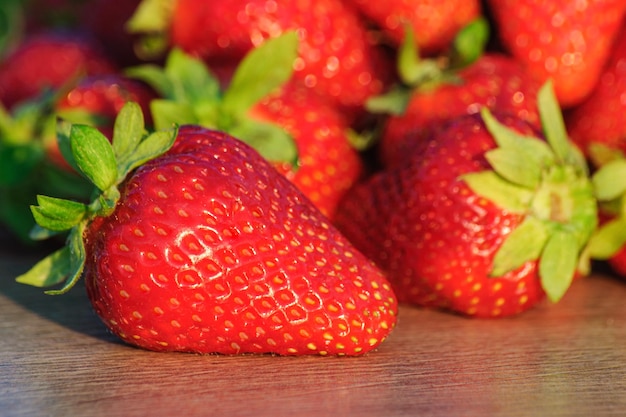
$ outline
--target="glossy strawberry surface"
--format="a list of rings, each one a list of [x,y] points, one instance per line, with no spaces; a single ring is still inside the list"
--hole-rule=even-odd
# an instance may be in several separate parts
[[[378,346],[395,326],[396,299],[385,277],[336,230],[299,191],[247,146],[224,134],[197,127],[182,126],[173,149],[141,167],[123,185],[119,202],[112,216],[96,219],[88,228],[86,245],[88,255],[85,272],[88,293],[96,311],[111,330],[129,343],[152,350],[210,353],[253,353],[355,355],[362,354]]]
[[[84,75],[109,74],[119,71],[117,67],[93,40],[76,33],[58,32],[42,32],[31,36],[20,43],[18,47],[0,62],[0,101],[9,108],[24,100],[33,98],[39,95],[46,89],[56,89]]]

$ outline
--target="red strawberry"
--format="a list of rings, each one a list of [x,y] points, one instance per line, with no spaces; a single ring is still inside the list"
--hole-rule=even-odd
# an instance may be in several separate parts
[[[444,308],[474,317],[499,317],[517,314],[534,307],[547,294],[552,302],[561,299],[575,275],[581,251],[596,224],[596,205],[582,155],[568,142],[555,98],[550,96],[551,91],[547,86],[539,94],[539,104],[544,120],[555,125],[546,125],[547,143],[539,139],[533,126],[515,116],[501,115],[497,119],[484,107],[481,114],[460,116],[431,136],[405,165],[385,169],[354,188],[340,206],[335,220],[339,228],[366,256],[371,257],[386,273],[401,301],[419,305]]]
[[[65,119],[75,121],[70,117],[77,112],[85,113],[88,118],[93,119],[92,125],[98,127],[107,137],[112,138],[114,120],[121,109],[128,101],[136,102],[140,106],[149,126],[151,127],[150,102],[157,97],[155,92],[145,84],[137,80],[132,79],[120,74],[107,74],[101,75],[86,76],[60,97],[55,106],[58,113]]]
[[[163,98],[154,102],[152,107],[156,124],[161,129],[173,124],[193,123],[226,131],[255,147],[298,187],[325,214],[331,218],[341,196],[363,175],[364,165],[358,151],[350,144],[347,121],[320,96],[312,91],[293,84],[282,85],[292,75],[292,63],[296,58],[297,40],[294,33],[290,33],[269,41],[249,53],[236,70],[228,88],[220,89],[222,83],[210,74],[202,61],[193,58],[178,50],[173,50],[163,68],[153,65],[130,69],[128,73],[147,81],[157,89]],[[256,92],[248,87],[254,83]],[[272,71],[262,71],[264,66]]]
[[[478,113],[483,105],[501,113],[510,113],[535,125],[539,126],[539,118],[536,105],[536,98],[540,84],[526,74],[517,62],[503,55],[489,54],[481,57],[468,66],[438,75],[439,79],[409,90],[408,103],[400,114],[392,115],[387,119],[382,133],[380,147],[380,158],[385,166],[391,166],[402,162],[413,151],[407,147],[416,141],[407,139],[413,136],[428,137],[431,130],[443,122],[464,114]]]
[[[601,164],[601,155],[594,154],[594,147],[598,150],[598,145],[626,153],[626,108],[626,26],[622,31],[616,42],[607,66],[604,70],[597,85],[589,97],[583,102],[570,110],[565,116],[566,127],[571,138],[593,162],[596,166]]]
[[[488,0],[490,10],[494,18],[501,43],[528,71],[532,75],[541,82],[552,78],[559,102],[562,107],[570,107],[579,103],[592,92],[609,55],[626,11],[626,3],[622,0],[593,0],[580,2],[567,0],[549,1],[525,0]]]
[[[106,55],[100,50],[99,46],[88,38],[75,33],[57,32],[47,32],[34,35],[20,43],[17,48],[0,63],[0,100],[8,109],[23,100],[35,98],[45,89],[53,89],[61,87],[75,77],[87,74],[95,75],[116,72],[116,67]]]
[[[410,25],[415,35],[417,45],[423,56],[432,56],[446,51],[458,31],[463,27],[481,15],[481,2],[477,0],[399,0],[383,1],[351,0],[347,2],[352,4],[365,16],[382,29],[395,45],[400,45],[404,39],[405,33],[405,25]]]
[[[356,11],[339,0],[272,1],[266,0],[237,0],[219,3],[202,0],[178,0],[170,9],[166,8],[163,19],[170,18],[170,26],[165,29],[170,36],[171,44],[204,59],[208,64],[230,62],[237,63],[251,50],[269,39],[290,31],[297,31],[300,42],[298,59],[294,65],[295,72],[294,81],[330,98],[344,110],[359,110],[367,98],[382,91],[390,76],[387,58],[372,42]],[[135,27],[140,26],[141,19],[137,17],[133,21]]]
[[[143,126],[135,124],[142,112],[129,104],[121,111],[119,125],[127,127],[116,131],[112,145],[95,129],[74,124],[68,134],[75,162],[103,193],[89,206],[42,196],[33,213],[42,226],[61,231],[73,226],[70,236],[71,251],[64,247],[51,257],[70,259],[68,270],[41,271],[41,263],[17,281],[38,285],[48,285],[70,277],[62,293],[84,272],[88,295],[96,311],[112,332],[130,344],[152,350],[226,354],[249,353],[361,355],[377,347],[395,326],[396,299],[382,273],[360,254],[290,182],[280,175],[253,149],[229,135],[195,126],[184,126],[176,133],[164,131],[142,138]],[[86,154],[97,155],[101,163],[90,161]]]

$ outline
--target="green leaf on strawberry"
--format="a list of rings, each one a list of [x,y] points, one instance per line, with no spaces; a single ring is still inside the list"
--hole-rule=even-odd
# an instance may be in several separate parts
[[[65,142],[65,152],[71,151],[72,160],[80,172],[92,182],[99,191],[88,205],[70,200],[41,196],[37,197],[37,204],[30,207],[37,224],[32,234],[44,238],[48,237],[50,233],[68,231],[67,247],[56,252],[41,261],[31,270],[17,278],[18,282],[41,287],[64,282],[63,288],[56,290],[47,290],[48,294],[61,294],[67,292],[80,277],[85,261],[85,249],[83,239],[83,233],[90,221],[97,217],[107,216],[111,214],[120,196],[118,187],[134,168],[164,153],[173,145],[178,130],[175,126],[166,131],[148,133],[144,128],[141,108],[135,102],[128,102],[121,110],[116,121],[112,143],[96,128],[87,125],[59,123],[59,140]]]
[[[397,71],[401,84],[392,86],[385,94],[369,98],[365,104],[369,112],[396,115],[403,114],[415,90],[431,90],[442,84],[459,82],[456,72],[474,62],[483,54],[489,35],[489,27],[487,21],[481,17],[471,22],[459,31],[453,41],[451,49],[446,56],[440,56],[433,58],[421,58],[413,30],[407,25],[405,29],[405,36],[397,51]]]
[[[285,162],[297,166],[297,149],[292,137],[281,128],[252,120],[248,113],[256,103],[285,84],[292,76],[294,62],[298,55],[298,38],[296,33],[292,31],[275,38],[269,39],[246,55],[236,69],[227,89],[222,91],[218,80],[202,61],[187,54],[177,48],[173,48],[167,57],[163,68],[155,65],[145,65],[129,68],[125,71],[129,76],[143,80],[152,86],[162,98],[154,100],[150,105],[156,129],[163,129],[175,123],[180,125],[185,124],[197,124],[227,132],[250,144],[267,159],[276,162]]]

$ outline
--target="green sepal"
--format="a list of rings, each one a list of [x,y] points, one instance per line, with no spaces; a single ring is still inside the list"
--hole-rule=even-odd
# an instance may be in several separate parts
[[[16,282],[42,288],[57,285],[64,281],[67,277],[69,273],[71,264],[71,255],[70,248],[66,246],[59,249],[36,263],[30,270],[16,278]]]
[[[572,144],[567,133],[561,109],[554,90],[552,81],[549,80],[543,84],[538,92],[537,103],[543,131],[547,141],[550,145],[558,161],[576,167],[583,174],[587,175],[588,169],[585,158],[578,148]]]
[[[434,59],[421,59],[418,47],[413,30],[409,25],[405,25],[405,36],[398,49],[397,64],[397,70],[399,78],[404,85],[410,87],[420,87],[432,81],[441,79],[443,71],[440,62]]]
[[[87,206],[79,202],[40,195],[36,197],[38,205],[31,207],[33,216],[38,224],[43,227],[55,231],[63,231],[68,230],[75,226],[85,218],[88,210]]]
[[[166,129],[176,124],[182,125],[189,124],[199,124],[200,122],[196,113],[196,109],[193,104],[189,103],[166,99],[156,99],[151,101],[150,107],[154,122],[155,129],[160,130]],[[206,127],[216,127],[214,122],[207,126],[206,123],[201,124]]]
[[[84,244],[83,237],[86,227],[87,222],[81,222],[73,229],[69,235],[66,248],[68,248],[70,253],[69,266],[65,280],[61,289],[44,291],[47,295],[60,295],[67,292],[77,283],[81,276],[84,269],[86,258],[86,250]]]
[[[264,97],[276,90],[290,79],[293,73],[293,65],[298,55],[298,38],[296,32],[287,32],[279,37],[270,39],[249,52],[238,66],[227,90],[221,91],[219,82],[201,60],[185,53],[179,49],[173,49],[168,56],[163,69],[152,65],[142,66],[128,69],[125,74],[141,79],[149,84],[159,92],[162,98],[151,101],[150,106],[156,130],[170,129],[173,125],[195,124],[208,128],[224,131],[257,148],[260,154],[272,162],[286,162],[292,164],[297,160],[297,147],[292,137],[280,127],[252,120],[247,112]]]
[[[458,68],[464,67],[476,61],[483,53],[490,37],[490,29],[488,21],[483,17],[479,17],[466,25],[458,32],[452,42],[451,63],[451,67]]]
[[[123,174],[120,179],[125,178],[128,173],[150,160],[167,152],[173,145],[178,133],[178,127],[174,127],[167,130],[160,130],[150,134],[141,141],[130,155],[130,156],[121,160],[119,164],[119,170]]]
[[[622,196],[626,191],[626,159],[615,159],[601,167],[594,173],[591,179],[596,197],[600,201],[608,201],[616,199]]]
[[[531,216],[527,216],[521,224],[511,232],[496,253],[490,275],[496,277],[501,276],[512,270],[516,269],[528,261],[535,260],[539,258],[550,235],[547,225],[543,222]]]
[[[626,243],[626,218],[620,216],[609,221],[602,225],[591,237],[587,246],[587,249],[591,258],[599,260],[608,260],[618,252]]]
[[[497,148],[486,152],[485,157],[495,171],[505,179],[518,185],[523,187],[530,188],[536,187],[541,181],[541,169],[535,166],[529,165],[527,160],[515,150],[503,148]]]
[[[118,161],[122,161],[135,150],[145,134],[145,126],[143,114],[141,107],[136,102],[128,102],[119,112],[115,120],[113,132],[112,143],[115,157]]]
[[[296,167],[298,160],[298,150],[292,137],[282,128],[270,123],[265,123],[248,119],[243,119],[233,125],[229,133],[248,144],[258,151],[266,160],[273,161],[281,161],[288,162],[291,166]]]
[[[245,115],[251,107],[263,98],[286,83],[293,76],[293,65],[298,55],[298,37],[295,31],[289,31],[278,37],[266,40],[263,44],[250,51],[238,65],[228,88],[224,93],[222,104],[222,111],[234,117]]]
[[[558,302],[566,292],[570,286],[574,277],[578,263],[580,249],[578,240],[568,232],[563,230],[557,230],[552,233],[547,241],[539,261],[539,274],[542,287],[551,302]]]
[[[405,113],[412,95],[412,91],[405,87],[393,87],[387,92],[380,95],[371,97],[366,100],[365,105],[366,110],[372,113],[379,114],[387,114],[395,116],[399,116]]]
[[[118,171],[114,151],[112,146],[108,139],[97,129],[93,127],[84,125],[72,125],[70,135],[70,145],[74,160],[80,172],[88,178],[99,190],[104,191],[116,184],[118,177]]]
[[[516,185],[506,180],[492,170],[483,171],[465,174],[460,177],[461,180],[465,181],[473,192],[485,198],[500,207],[514,213],[527,213],[534,194],[532,190]]]
[[[498,145],[494,151],[490,151],[487,155],[491,154],[495,164],[491,166],[507,179],[517,184],[531,188],[536,187],[541,179],[542,172],[546,167],[556,163],[554,154],[547,143],[536,138],[524,135],[504,125],[496,119],[488,108],[484,107],[481,110],[481,116],[488,130]]]

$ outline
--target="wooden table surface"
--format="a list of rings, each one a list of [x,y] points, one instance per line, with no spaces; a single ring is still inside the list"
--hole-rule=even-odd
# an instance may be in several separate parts
[[[379,349],[360,358],[190,355],[155,353],[128,347],[109,335],[92,311],[81,284],[64,296],[46,296],[41,290],[14,283],[13,278],[34,263],[34,256],[0,252],[0,417],[29,416],[89,417],[176,416],[360,416],[443,416],[447,417],[494,416],[626,416],[626,283],[602,272],[577,282],[559,305],[544,305],[515,318],[492,320],[467,319],[446,313],[401,306],[398,327]]]

